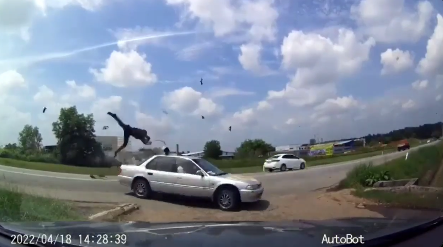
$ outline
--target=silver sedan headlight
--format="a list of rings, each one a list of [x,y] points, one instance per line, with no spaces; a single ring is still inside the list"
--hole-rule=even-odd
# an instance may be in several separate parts
[[[250,185],[246,186],[246,189],[251,190],[255,190],[260,188],[261,186],[261,184],[256,184],[254,185]]]

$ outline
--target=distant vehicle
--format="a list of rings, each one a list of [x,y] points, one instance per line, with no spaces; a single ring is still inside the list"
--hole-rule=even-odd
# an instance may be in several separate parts
[[[271,172],[275,170],[286,171],[286,170],[301,169],[305,169],[306,163],[307,162],[303,159],[291,154],[277,154],[266,160],[263,166],[263,171],[267,171]]]
[[[408,150],[410,149],[410,145],[408,141],[406,140],[402,141],[399,145],[398,143],[397,150],[400,151]]]
[[[120,184],[129,187],[138,198],[150,198],[153,193],[163,193],[194,197],[208,198],[217,204],[220,209],[227,211],[235,210],[243,202],[255,202],[260,200],[264,190],[261,183],[257,179],[230,174],[222,171],[205,159],[189,156],[161,155],[156,155],[138,165],[122,165],[120,173],[118,176]]]

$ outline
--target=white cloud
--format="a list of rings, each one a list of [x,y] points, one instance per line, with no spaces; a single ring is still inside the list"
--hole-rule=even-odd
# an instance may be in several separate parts
[[[293,118],[290,118],[284,123],[287,125],[294,125],[298,122]]]
[[[354,74],[360,69],[363,63],[369,59],[369,54],[371,47],[375,44],[373,40],[369,39],[361,43],[352,30],[340,29],[338,32],[337,43],[331,39],[314,33],[306,33],[302,31],[291,31],[284,39],[281,48],[282,58],[283,56],[282,65],[286,70],[292,71],[297,70],[292,82],[296,86],[302,86],[331,83],[341,77]]]
[[[21,74],[14,70],[9,70],[0,74],[0,94],[5,94],[12,90],[16,88],[25,88],[27,87],[27,83],[24,78]]]
[[[393,49],[388,49],[384,52],[380,54],[380,61],[383,66],[381,73],[382,75],[387,74],[399,73],[413,67],[414,61],[413,62],[413,57],[409,51],[403,51],[397,48],[398,49],[392,50]]]
[[[232,96],[248,96],[255,95],[255,92],[249,91],[244,91],[236,88],[230,87],[216,87],[212,88],[209,94],[209,97],[212,98],[222,98]]]
[[[369,53],[374,43],[371,38],[361,42],[351,30],[343,29],[338,29],[336,36],[332,38],[323,36],[313,32],[291,31],[284,39],[281,46],[282,64],[282,68],[291,73],[295,73],[292,77],[291,81],[286,84],[285,88],[279,91],[273,90],[268,91],[266,101],[274,108],[283,110],[286,109],[290,112],[313,107],[324,102],[328,99],[337,97],[337,91],[336,84],[339,80],[358,73],[364,62],[369,61]],[[296,107],[295,109],[287,108],[289,107]]]
[[[31,114],[28,112],[23,112],[19,110],[10,104],[7,99],[0,97],[0,103],[2,107],[0,111],[0,119],[2,123],[0,130],[0,145],[6,144],[10,142],[17,142],[17,137],[18,139],[17,133],[23,128],[25,124],[32,124],[31,118]]]
[[[0,114],[1,125],[0,130],[0,145],[5,144],[9,142],[16,142],[17,138],[17,133],[22,129],[25,124],[31,123],[31,114],[28,112],[19,109],[15,104],[18,101],[24,100],[20,97],[16,97],[25,90],[28,86],[27,82],[21,74],[14,70],[10,70],[0,74],[0,103],[1,107]]]
[[[409,100],[403,103],[402,106],[403,109],[410,109],[415,107],[416,105],[416,104],[413,100],[409,99]]]
[[[312,106],[323,101],[328,98],[335,96],[336,92],[335,84],[327,84],[318,86],[300,87],[292,85],[292,81],[285,86],[287,87],[279,91],[272,90],[268,92],[267,99],[269,101],[283,100],[287,102],[291,105],[300,107],[305,106]]]
[[[105,2],[108,3],[113,2],[110,0],[35,0],[35,1],[45,5],[46,7],[57,8],[63,8],[69,6],[78,6],[86,10],[91,11],[95,11],[99,9],[104,6]]]
[[[106,112],[116,112],[120,111],[122,102],[123,100],[121,96],[110,96],[106,98],[100,98],[93,102],[93,103],[91,107],[91,111],[94,115],[94,118],[100,120],[109,119],[109,117]]]
[[[137,111],[136,110],[135,117],[138,127],[141,128],[148,130],[148,134],[153,140],[158,139],[162,139],[167,137],[171,134],[174,129],[174,126],[170,119],[166,117],[162,117],[158,119],[154,117],[144,113]]]
[[[215,103],[211,99],[203,97],[202,93],[194,90],[190,87],[184,87],[167,93],[163,96],[162,101],[165,106],[166,107],[181,114],[186,115],[190,114],[195,115],[209,116],[216,115],[222,112],[223,108]]]
[[[257,115],[254,109],[252,108],[248,108],[246,109],[240,110],[233,113],[233,114],[226,117],[221,120],[222,129],[224,130],[228,128],[230,126],[234,129],[238,130],[247,129],[251,127],[256,124],[258,123]]]
[[[0,0],[0,32],[4,32],[8,34],[19,35],[24,40],[28,41],[31,37],[29,30],[32,25],[32,22],[38,17],[45,17],[48,9],[59,9],[70,6],[78,6],[89,11],[95,11],[104,5],[105,1],[103,0]]]
[[[257,110],[265,110],[272,109],[272,105],[268,102],[264,100],[262,101],[260,101],[257,106]]]
[[[422,1],[418,2],[414,9],[407,5],[407,1],[401,0],[391,0],[387,1],[381,0],[362,0],[351,8],[351,15],[358,23],[362,32],[367,35],[375,38],[377,42],[391,43],[400,42],[416,42],[426,35],[428,33],[433,13],[434,13],[432,4],[428,1]]]
[[[71,92],[62,96],[62,99],[68,101],[74,101],[82,99],[86,99],[88,100],[95,99],[96,95],[96,92],[94,88],[86,84],[81,85],[77,85],[76,81],[71,80],[70,81],[66,81],[66,83],[71,90],[70,89]]]
[[[427,42],[426,53],[425,57],[421,59],[417,67],[417,71],[421,74],[429,77],[433,77],[439,75],[443,75],[443,57],[442,53],[443,49],[443,18],[439,13],[437,16],[437,24],[432,35]]]
[[[353,96],[347,96],[345,97],[339,97],[335,99],[328,99],[323,103],[319,105],[314,108],[315,110],[324,114],[336,115],[339,114],[345,113],[350,110],[355,109],[359,106],[359,105],[358,101],[353,98]]]
[[[203,27],[211,29],[217,37],[222,37],[231,34],[237,34],[241,33],[246,39],[250,40],[259,41],[264,40],[271,41],[275,39],[276,29],[276,21],[279,15],[273,5],[274,0],[242,1],[236,5],[233,1],[219,0],[208,1],[194,0],[166,0],[166,4],[182,7],[183,12],[181,16],[182,22],[197,19]]]
[[[429,81],[425,80],[420,81],[418,80],[412,83],[412,87],[417,90],[421,90],[427,88],[428,84],[428,82]]]
[[[43,103],[51,101],[55,99],[55,93],[49,88],[45,85],[41,85],[43,86],[40,86],[38,91],[33,97],[34,101],[41,103]]]
[[[240,63],[244,69],[258,75],[266,75],[272,72],[271,71],[267,66],[261,64],[261,54],[262,48],[260,44],[248,43],[250,44],[245,44],[240,46],[241,53],[238,57],[238,59]]]
[[[17,34],[21,36],[26,40],[29,40],[29,33],[27,32],[33,18],[37,15],[42,13],[42,6],[37,5],[37,2],[33,0],[17,0],[13,1],[7,0],[0,0],[0,31],[12,34]]]
[[[113,51],[110,56],[106,61],[106,66],[100,70],[94,69],[90,69],[90,71],[95,77],[97,81],[109,84],[116,87],[128,87],[147,86],[155,84],[157,81],[157,76],[152,71],[152,65],[145,61],[146,56],[144,54],[140,54],[133,50],[126,52]]]
[[[176,54],[177,58],[184,61],[191,61],[197,59],[205,50],[210,49],[214,47],[214,44],[211,42],[204,42],[200,43],[194,44],[179,50]]]

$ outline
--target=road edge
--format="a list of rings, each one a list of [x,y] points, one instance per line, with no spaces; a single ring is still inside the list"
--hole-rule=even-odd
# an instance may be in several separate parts
[[[100,212],[96,214],[92,215],[87,218],[90,220],[95,220],[102,221],[115,219],[117,217],[124,214],[130,213],[134,211],[139,209],[139,205],[132,203],[126,203],[118,206],[112,209]]]

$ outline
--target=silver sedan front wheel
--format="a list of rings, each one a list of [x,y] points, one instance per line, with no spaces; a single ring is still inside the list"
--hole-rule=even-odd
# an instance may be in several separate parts
[[[232,189],[227,188],[229,189],[223,189],[219,191],[216,198],[218,207],[222,210],[226,211],[230,211],[235,210],[238,206],[240,202],[240,200],[236,192]]]
[[[145,179],[139,178],[135,180],[133,184],[133,192],[137,198],[149,198],[151,195],[152,194],[150,186],[147,180]]]

